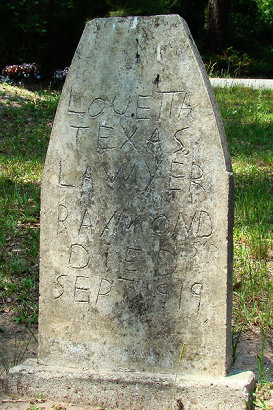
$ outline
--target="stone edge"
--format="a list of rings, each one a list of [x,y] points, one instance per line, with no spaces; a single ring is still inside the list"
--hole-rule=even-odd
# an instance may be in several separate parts
[[[47,399],[72,402],[79,405],[102,406],[106,408],[125,409],[151,409],[159,408],[163,410],[167,410],[180,403],[184,406],[179,408],[198,410],[217,408],[228,410],[251,408],[252,397],[255,387],[255,375],[250,371],[243,372],[235,371],[227,376],[209,376],[156,374],[136,372],[121,372],[97,373],[86,370],[72,369],[41,365],[37,363],[36,359],[28,359],[22,364],[10,369],[7,380],[7,390],[9,394],[21,395],[31,397],[42,395]]]

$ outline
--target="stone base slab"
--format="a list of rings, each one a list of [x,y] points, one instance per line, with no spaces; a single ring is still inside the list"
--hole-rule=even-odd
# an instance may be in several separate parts
[[[100,406],[107,409],[129,409],[138,410],[142,409],[165,410],[176,409],[201,410],[208,409],[215,410],[242,409],[251,408],[252,394],[255,387],[254,374],[249,371],[230,374],[226,377],[192,376],[178,376],[166,374],[157,374],[137,372],[126,372],[96,373],[86,370],[70,369],[41,365],[34,359],[28,359],[22,364],[11,369],[8,376],[8,389],[10,393],[34,397],[42,394],[46,398],[61,401],[67,401],[80,405]]]

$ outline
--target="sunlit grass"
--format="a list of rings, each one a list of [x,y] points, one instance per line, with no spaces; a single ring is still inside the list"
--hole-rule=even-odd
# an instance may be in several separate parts
[[[216,94],[226,130],[230,153],[231,153],[235,180],[235,214],[234,237],[234,281],[235,285],[234,300],[234,320],[235,326],[247,328],[259,326],[262,331],[268,335],[273,324],[273,313],[272,309],[273,295],[272,247],[273,243],[273,186],[272,182],[273,170],[273,92],[269,90],[253,90],[246,88],[237,88],[223,89],[217,88]]]
[[[38,92],[29,91],[23,88],[2,84],[0,88],[0,108],[1,116],[0,139],[0,184],[1,188],[0,195],[0,297],[3,309],[14,310],[14,316],[15,320],[26,323],[37,322],[38,302],[38,270],[39,236],[40,190],[41,175],[54,114],[57,106],[59,95],[56,91],[47,90]]]

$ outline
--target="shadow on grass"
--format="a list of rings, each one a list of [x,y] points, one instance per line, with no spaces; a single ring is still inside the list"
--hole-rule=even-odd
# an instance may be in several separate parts
[[[228,145],[231,157],[234,159],[242,157],[253,157],[258,156],[260,157],[272,155],[272,151],[273,145],[272,140],[273,130],[273,126],[266,124],[262,125],[254,124],[242,124],[236,121],[234,121],[230,124],[225,123],[225,127],[228,143]]]
[[[1,189],[0,196],[0,256],[1,274],[5,276],[22,274],[33,273],[33,267],[37,262],[39,247],[39,224],[40,202],[40,187],[36,184],[31,183],[19,184],[7,178],[0,178]]]
[[[23,323],[36,323],[37,319],[38,279],[39,232],[40,190],[39,186],[34,183],[18,183],[8,178],[1,177],[0,180],[1,189],[0,194],[0,304],[3,310],[14,311],[14,320]]]
[[[233,87],[231,88],[216,88],[214,89],[223,120],[227,136],[229,148],[231,156],[235,159],[241,156],[248,157],[262,154],[262,152],[272,152],[272,136],[273,132],[272,113],[272,104],[273,90],[254,90],[249,88],[239,87]]]
[[[3,95],[3,91],[0,95],[1,128],[0,139],[1,145],[0,150],[0,154],[7,159],[15,159],[19,161],[26,161],[30,160],[44,162],[51,129],[58,101],[58,97],[55,92],[47,98],[40,98],[34,95],[32,99],[23,96],[13,95]]]
[[[248,174],[241,173],[243,174],[239,174],[235,175],[235,201],[240,203],[240,207],[243,203],[247,208],[248,210],[252,210],[251,215],[245,215],[254,218],[253,222],[266,224],[272,223],[273,208],[273,195],[272,176],[266,173],[254,174]],[[243,209],[238,209],[239,212],[244,210]]]

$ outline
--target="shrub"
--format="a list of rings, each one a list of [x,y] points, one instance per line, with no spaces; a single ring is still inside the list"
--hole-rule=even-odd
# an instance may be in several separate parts
[[[3,76],[5,80],[13,80],[17,81],[21,80],[25,78],[31,78],[40,79],[40,72],[41,68],[38,64],[34,63],[22,63],[24,64],[17,65],[13,65],[5,66],[2,70],[2,76]]]

